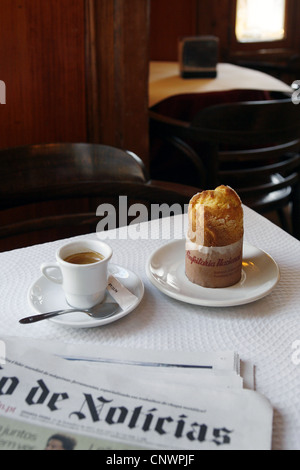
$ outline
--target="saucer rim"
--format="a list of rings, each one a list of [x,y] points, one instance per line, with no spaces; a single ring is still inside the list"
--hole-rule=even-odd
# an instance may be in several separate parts
[[[209,307],[222,308],[246,305],[262,299],[269,295],[272,292],[279,282],[281,278],[280,269],[277,263],[271,255],[265,251],[245,241],[243,243],[243,248],[248,247],[257,250],[269,259],[273,265],[276,271],[276,275],[274,274],[272,285],[264,291],[256,295],[250,296],[243,299],[232,300],[200,299],[201,291],[205,289],[205,291],[210,290],[213,298],[214,293],[217,291],[221,291],[231,289],[234,287],[237,288],[241,281],[234,286],[225,287],[225,288],[210,289],[200,286],[192,285],[199,290],[199,297],[195,297],[182,293],[177,293],[167,288],[168,284],[161,285],[156,279],[150,268],[151,266],[151,261],[158,252],[163,249],[167,249],[170,245],[185,244],[186,239],[182,239],[172,240],[172,241],[156,249],[149,257],[146,264],[146,273],[149,280],[156,289],[173,299],[174,299],[184,303],[205,307]],[[245,272],[246,268],[242,268]]]

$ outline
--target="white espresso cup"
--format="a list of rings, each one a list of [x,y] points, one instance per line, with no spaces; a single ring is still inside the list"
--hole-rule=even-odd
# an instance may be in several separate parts
[[[106,243],[96,240],[83,240],[71,242],[59,248],[56,253],[56,263],[43,263],[41,266],[41,272],[48,280],[61,285],[64,292],[67,303],[72,307],[83,309],[90,308],[104,300],[108,279],[108,263],[112,256],[112,250]]]

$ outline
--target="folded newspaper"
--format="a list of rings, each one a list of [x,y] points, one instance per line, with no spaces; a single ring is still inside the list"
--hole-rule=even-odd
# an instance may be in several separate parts
[[[253,367],[240,368],[239,356],[233,352],[223,352],[217,353],[137,350],[91,345],[75,345],[38,341],[21,338],[2,337],[0,341],[0,450],[41,450],[56,446],[71,450],[193,450],[269,450],[271,446],[273,412],[270,403],[253,389]]]

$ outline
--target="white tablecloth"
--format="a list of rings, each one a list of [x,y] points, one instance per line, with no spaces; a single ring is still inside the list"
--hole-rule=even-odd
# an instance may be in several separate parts
[[[54,252],[62,241],[35,246],[0,254],[1,267],[0,280],[0,318],[2,335],[61,341],[70,344],[87,344],[100,344],[112,346],[161,350],[204,351],[234,350],[238,352],[242,360],[249,361],[256,366],[256,389],[269,399],[274,409],[273,449],[300,450],[300,366],[293,359],[293,345],[300,340],[300,243],[264,218],[245,207],[245,240],[270,254],[279,263],[282,280],[270,296],[251,304],[230,308],[215,309],[186,304],[169,298],[152,286],[146,276],[145,267],[148,257],[158,247],[169,242],[164,232],[159,240],[151,238],[153,225],[142,224],[141,231],[150,235],[149,239],[125,240],[118,237],[107,241],[114,249],[113,262],[130,269],[138,274],[145,284],[145,294],[142,302],[135,311],[115,323],[92,329],[71,329],[47,321],[30,325],[20,325],[17,320],[32,313],[27,301],[28,287],[41,276],[39,267],[42,262],[54,260]],[[176,216],[175,236],[184,235],[185,225],[182,221],[182,216]]]
[[[211,79],[181,79],[179,71],[179,64],[176,62],[150,62],[149,85],[149,108],[163,100],[172,96],[189,93],[203,93],[219,91],[225,91],[238,89],[251,90],[275,91],[288,93],[291,92],[291,87],[279,80],[265,73],[251,69],[225,63],[219,63],[217,66],[217,78]]]

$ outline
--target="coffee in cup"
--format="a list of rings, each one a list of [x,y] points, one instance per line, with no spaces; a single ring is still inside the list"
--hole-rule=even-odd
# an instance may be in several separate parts
[[[74,308],[84,309],[90,308],[104,300],[107,285],[108,275],[108,264],[112,256],[112,249],[104,242],[97,240],[82,240],[68,243],[59,248],[56,253],[56,263],[44,263],[41,267],[42,274],[50,281],[61,285],[64,291],[67,303]]]
[[[65,261],[72,264],[80,264],[78,265],[92,264],[100,261],[104,259],[103,255],[97,252],[91,251],[87,251],[85,252],[75,253],[66,257],[64,261]]]

